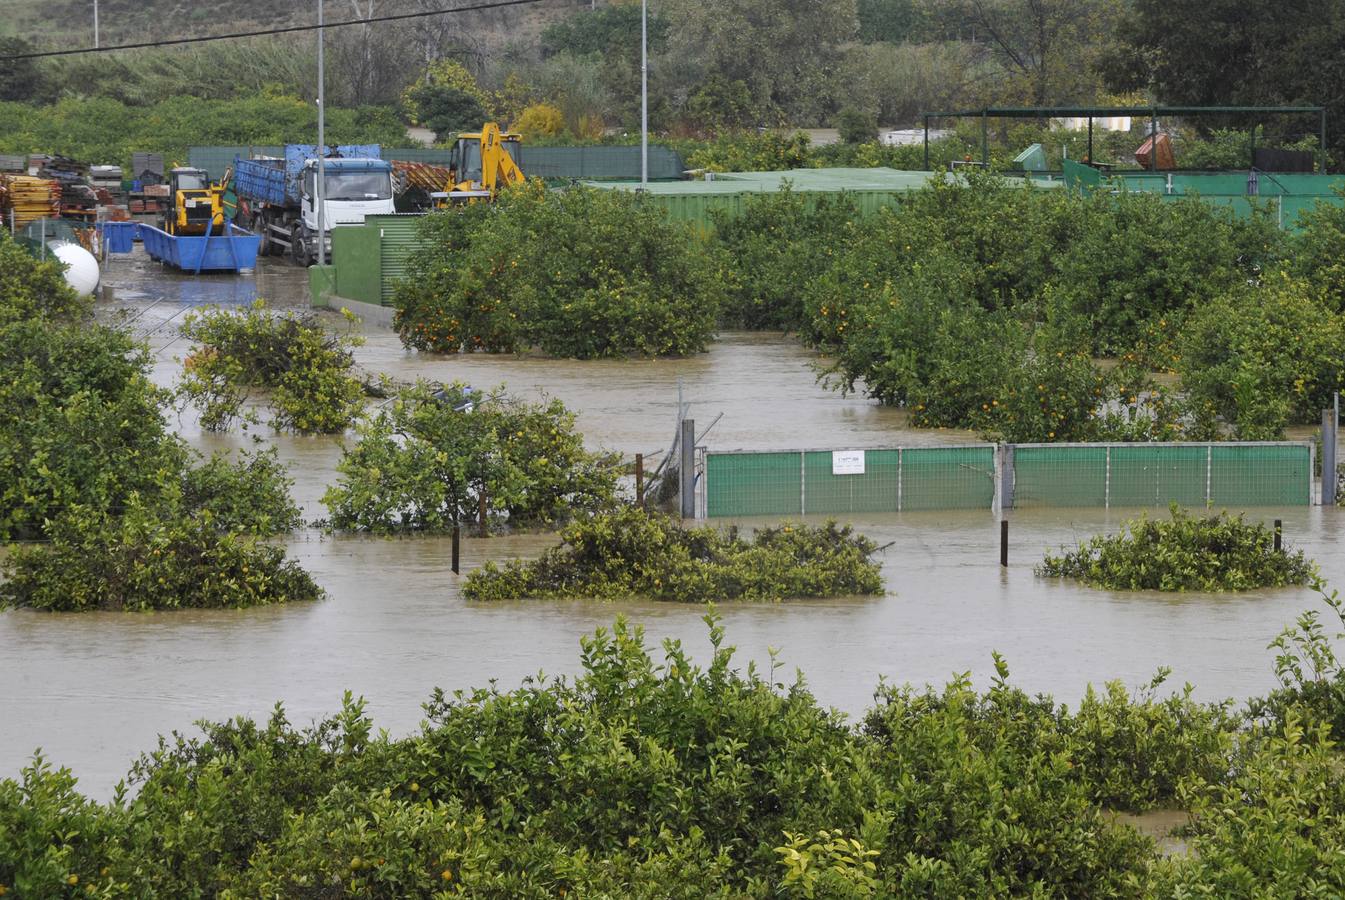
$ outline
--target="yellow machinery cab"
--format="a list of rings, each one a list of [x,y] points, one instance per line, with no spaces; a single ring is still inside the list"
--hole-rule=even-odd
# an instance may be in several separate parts
[[[164,230],[173,235],[194,236],[225,233],[226,223],[221,187],[210,183],[208,173],[198,168],[180,167],[171,170],[169,174],[170,195],[172,199],[172,207],[165,215]]]

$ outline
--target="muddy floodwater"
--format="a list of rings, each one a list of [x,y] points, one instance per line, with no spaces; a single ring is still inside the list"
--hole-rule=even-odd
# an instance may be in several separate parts
[[[39,746],[50,760],[73,768],[86,792],[105,798],[137,754],[152,747],[158,734],[189,727],[195,719],[265,714],[279,700],[298,724],[336,710],[346,689],[367,698],[376,723],[397,735],[415,728],[433,687],[514,686],[526,675],[575,673],[580,637],[624,614],[644,627],[650,643],[678,638],[703,661],[709,648],[701,606],[567,602],[480,604],[462,600],[446,540],[328,537],[310,529],[289,539],[288,548],[329,593],[322,603],[236,612],[52,615],[21,611],[0,614],[0,777],[15,775]],[[819,701],[856,715],[865,709],[879,680],[939,684],[965,670],[987,685],[993,649],[1007,656],[1016,685],[1075,704],[1087,685],[1118,678],[1131,687],[1146,683],[1159,666],[1171,666],[1174,688],[1189,680],[1204,699],[1253,696],[1274,686],[1268,642],[1303,609],[1320,607],[1309,590],[1282,590],[1231,595],[1116,593],[1041,579],[1032,572],[1043,552],[1117,526],[1134,511],[1056,510],[1012,513],[1011,566],[999,568],[997,515],[986,511],[856,516],[853,524],[881,544],[894,543],[882,556],[889,595],[879,598],[720,607],[742,665],[778,648],[784,681],[800,668]],[[544,391],[575,409],[589,444],[626,454],[661,452],[672,438],[679,383],[698,423],[724,416],[704,442],[717,449],[873,447],[971,441],[971,434],[910,430],[902,414],[818,385],[814,357],[789,337],[725,333],[707,354],[689,360],[586,363],[510,357],[431,358],[405,352],[391,331],[366,324],[359,365],[403,379],[461,380],[483,388],[502,384],[527,397]],[[184,311],[197,304],[248,303],[259,294],[284,307],[305,303],[305,275],[287,264],[265,266],[254,275],[194,279],[167,273],[139,254],[109,264],[105,278],[116,297],[100,306],[100,317],[127,321],[156,351],[155,377],[167,385],[176,378],[186,347],[175,331]],[[1253,518],[1283,518],[1287,540],[1318,561],[1330,582],[1345,584],[1339,549],[1345,519],[1335,509],[1300,508],[1255,510]],[[334,475],[340,440],[273,435],[260,431],[290,465],[307,518],[322,517],[321,494]],[[535,555],[555,538],[528,535],[464,541],[465,569],[490,559]],[[251,436],[203,434],[189,414],[173,422],[202,451],[252,444]]]

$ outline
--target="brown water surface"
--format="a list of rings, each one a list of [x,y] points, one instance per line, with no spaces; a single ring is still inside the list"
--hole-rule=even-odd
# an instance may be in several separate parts
[[[264,716],[278,700],[300,724],[336,709],[346,689],[367,697],[376,722],[396,734],[414,729],[432,687],[515,686],[525,675],[576,673],[580,637],[624,614],[644,626],[651,642],[679,638],[703,661],[709,648],[702,607],[663,604],[568,602],[480,604],[462,600],[446,540],[325,537],[312,529],[288,540],[288,548],[328,591],[321,603],[236,612],[52,615],[23,611],[0,614],[0,776],[14,776],[40,746],[51,760],[72,767],[86,791],[102,798],[157,736],[203,717]],[[1273,687],[1268,641],[1303,608],[1316,605],[1309,591],[1288,590],[1229,595],[1116,593],[1039,579],[1031,570],[1044,551],[1117,526],[1134,511],[1056,510],[1012,513],[1012,565],[998,567],[998,517],[987,511],[856,516],[854,524],[881,544],[895,542],[883,555],[887,597],[720,608],[740,661],[768,662],[768,648],[778,648],[788,681],[798,666],[821,702],[858,715],[870,702],[877,680],[938,684],[965,670],[987,685],[992,649],[1006,654],[1016,685],[1074,704],[1088,683],[1144,684],[1162,664],[1173,667],[1173,685],[1192,681],[1200,698],[1248,697]],[[812,356],[786,336],[727,334],[707,354],[688,360],[585,363],[508,357],[429,358],[407,353],[387,330],[367,326],[360,365],[401,378],[461,379],[483,388],[503,383],[526,395],[545,390],[576,410],[589,443],[628,454],[663,450],[671,438],[680,379],[698,422],[725,415],[705,443],[716,448],[874,447],[972,441],[968,434],[911,430],[901,413],[817,385]],[[157,351],[156,379],[171,384],[187,347],[174,334],[181,313],[196,303],[248,303],[260,292],[282,306],[304,303],[304,272],[283,265],[265,266],[256,275],[195,279],[164,272],[138,254],[108,267],[118,298],[99,312],[112,319],[121,309]],[[310,518],[326,514],[319,501],[341,451],[339,439],[275,436],[263,429],[255,433],[277,446],[296,478],[296,493]],[[1334,509],[1257,510],[1253,518],[1284,518],[1286,538],[1318,560],[1333,583],[1345,583],[1338,547],[1345,519]],[[541,534],[464,541],[464,564],[536,554],[555,539]],[[201,450],[250,445],[251,436],[203,434],[189,413],[173,423]]]

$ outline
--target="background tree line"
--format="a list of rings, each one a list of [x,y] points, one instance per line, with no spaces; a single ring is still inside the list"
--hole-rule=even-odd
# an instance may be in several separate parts
[[[1345,115],[1345,92],[1338,90],[1345,64],[1345,0],[1289,4],[1222,0],[730,0],[652,0],[651,6],[651,114],[654,130],[680,138],[737,129],[836,126],[845,112],[860,124],[912,125],[922,111],[958,107],[1145,102],[1176,104],[1326,104],[1336,116]],[[638,126],[640,9],[637,0],[543,0],[535,6],[333,30],[329,35],[329,102],[336,107],[381,106],[445,132],[476,126],[484,115],[522,126],[531,139],[586,140]],[[69,99],[110,98],[133,107],[150,106],[173,94],[219,100],[269,93],[308,98],[315,64],[312,40],[287,36],[125,55],[0,62],[0,99],[42,106]],[[347,18],[435,8],[438,0],[331,0],[330,18]],[[10,26],[16,34],[0,38],[0,56],[52,43],[46,18],[30,17]],[[266,19],[241,4],[227,21],[230,30],[302,20],[293,8]],[[165,34],[208,32],[222,28],[226,19],[167,15]],[[1268,124],[1269,138],[1293,141],[1315,132],[1315,123],[1301,118]],[[142,16],[107,0],[107,28]],[[1199,125],[1210,129],[1251,123],[1212,120]]]

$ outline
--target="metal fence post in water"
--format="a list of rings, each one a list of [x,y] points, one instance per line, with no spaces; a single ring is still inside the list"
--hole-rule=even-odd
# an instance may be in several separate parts
[[[681,504],[681,516],[685,519],[695,518],[696,511],[695,498],[695,431],[694,420],[685,417],[681,423],[679,481]]]
[[[1336,414],[1334,408],[1322,411],[1322,465],[1320,505],[1327,506],[1334,505],[1337,481],[1337,448],[1336,444],[1337,430]]]
[[[451,568],[454,574],[460,574],[460,526],[455,523],[452,534]]]
[[[642,453],[636,453],[635,460],[636,498],[638,507],[642,510],[645,508],[644,485],[644,457]]]
[[[1007,519],[1002,519],[1000,523],[1000,566],[1007,568],[1008,564],[1009,550],[1009,523]]]
[[[1282,551],[1282,520],[1276,518],[1273,525],[1273,549],[1277,552]]]

